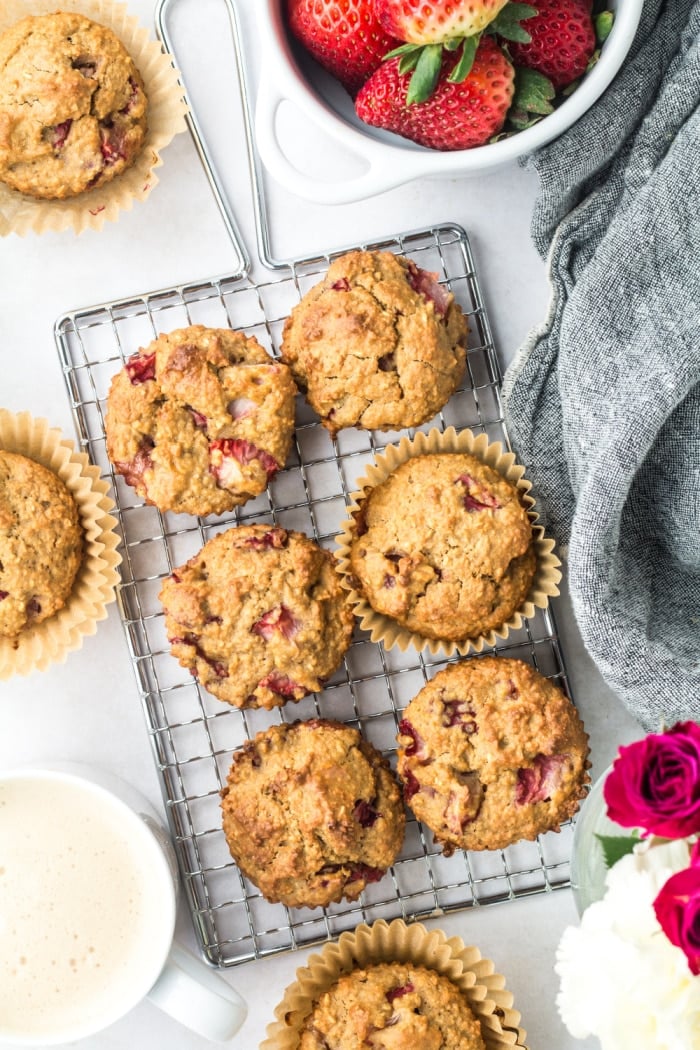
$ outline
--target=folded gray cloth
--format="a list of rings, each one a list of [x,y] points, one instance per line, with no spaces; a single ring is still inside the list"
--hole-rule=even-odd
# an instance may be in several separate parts
[[[530,159],[542,179],[531,228],[536,246],[547,259],[552,288],[549,316],[520,350],[504,379],[506,420],[513,445],[535,484],[546,525],[568,557],[569,583],[576,617],[584,642],[607,682],[648,731],[681,719],[700,719],[700,2],[647,0],[633,47],[621,71],[596,105],[563,136]]]

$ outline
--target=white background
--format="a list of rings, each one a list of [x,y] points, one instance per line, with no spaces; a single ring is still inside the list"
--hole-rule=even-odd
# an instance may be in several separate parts
[[[10,237],[0,241],[0,331],[2,335],[1,406],[14,411],[28,410],[75,437],[52,333],[54,319],[70,309],[231,271],[232,250],[188,134],[182,134],[165,152],[158,185],[150,198],[97,233]],[[502,367],[546,311],[548,291],[544,267],[529,240],[529,223],[537,186],[537,176],[515,165],[477,178],[417,181],[358,204],[332,208],[311,205],[270,183],[274,252],[280,257],[298,257],[441,222],[458,222],[469,233]],[[130,781],[160,807],[160,788],[116,606],[112,604],[108,618],[65,664],[0,684],[0,768],[60,760],[91,762]],[[566,1032],[557,1015],[554,952],[564,926],[577,920],[572,895],[567,890],[445,917],[438,923],[449,935],[455,933],[493,959],[515,997],[531,1047],[592,1050],[595,1040],[576,1042]],[[256,252],[252,204],[232,52],[226,41],[226,21],[218,0],[187,0],[190,31],[182,63],[251,254]],[[582,647],[565,592],[554,606],[573,691],[591,738],[594,777],[608,765],[620,744],[642,735],[641,729],[606,687]],[[301,951],[228,969],[225,974],[249,1003],[249,1018],[232,1045],[251,1049],[259,1044],[284,989],[309,953]],[[170,1050],[196,1050],[212,1045],[182,1028],[146,1001],[107,1031],[80,1044],[87,1050],[126,1050],[167,1045]],[[324,173],[331,174],[346,162],[329,143],[322,142],[305,119],[289,116],[293,136]],[[129,7],[149,28],[153,24],[153,0],[131,0]],[[179,940],[194,947],[188,914],[180,910]],[[254,70],[259,64],[254,33],[246,32],[247,55]],[[240,0],[246,15],[255,0]]]

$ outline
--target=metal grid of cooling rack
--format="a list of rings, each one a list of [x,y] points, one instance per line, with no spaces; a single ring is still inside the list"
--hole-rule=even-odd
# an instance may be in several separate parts
[[[186,893],[203,954],[212,965],[225,966],[330,939],[361,921],[432,916],[568,886],[572,826],[502,850],[444,856],[425,828],[411,817],[401,855],[381,881],[368,887],[358,902],[342,902],[324,909],[291,909],[266,902],[231,860],[221,828],[219,798],[234,752],[247,738],[277,721],[318,716],[333,718],[355,726],[394,763],[397,724],[407,703],[447,660],[413,651],[386,650],[357,630],[342,666],[322,692],[274,711],[237,711],[206,693],[170,655],[158,594],[164,577],[199,550],[210,536],[232,525],[263,521],[303,531],[331,549],[351,492],[375,453],[400,436],[350,429],[332,440],[300,397],[294,446],[286,467],[273,479],[268,492],[228,515],[200,519],[166,513],[144,504],[112,469],[106,457],[103,412],[110,380],[126,359],[160,333],[194,323],[236,328],[253,335],[276,356],[284,319],[306,290],[321,278],[336,253],[294,263],[268,280],[254,285],[244,276],[225,276],[67,313],[56,322],[56,341],[80,443],[113,486],[123,544],[122,581],[117,598],[149,730]],[[446,225],[360,246],[405,253],[451,288],[469,318],[470,332],[465,382],[430,426],[466,428],[506,441],[499,391],[500,374],[467,236],[458,226]],[[540,611],[497,647],[498,652],[525,659],[570,692],[552,614]]]

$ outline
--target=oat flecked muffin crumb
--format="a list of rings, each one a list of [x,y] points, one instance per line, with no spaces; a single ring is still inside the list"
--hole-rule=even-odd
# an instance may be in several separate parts
[[[53,615],[63,607],[69,596],[82,559],[83,538],[77,506],[68,488],[52,471],[24,456],[0,450],[0,636],[12,638]]]
[[[292,310],[284,329],[281,354],[325,427],[333,434],[346,427],[387,430],[417,426],[431,418],[448,401],[462,378],[466,358],[467,322],[452,293],[439,284],[435,276],[419,268],[413,260],[387,252],[352,251],[333,261],[324,280],[312,288]]]
[[[467,850],[498,849],[525,838],[531,840],[544,831],[555,830],[576,812],[589,780],[588,738],[575,707],[561,689],[522,660],[487,656],[447,665],[410,702],[399,725],[398,772],[403,782],[405,799],[417,817],[429,827],[448,855],[456,846]]]
[[[229,529],[211,538],[197,554],[165,580],[160,595],[165,610],[166,628],[173,655],[215,696],[235,706],[271,708],[322,689],[324,681],[336,670],[350,642],[354,621],[331,554],[304,534],[268,525],[252,525]]]
[[[424,967],[401,963],[384,963],[353,971],[340,977],[336,983],[322,995],[307,1018],[301,1032],[299,1050],[362,1050],[369,1046],[391,1050],[485,1050],[479,1023],[459,989],[446,977]]]
[[[314,719],[273,726],[259,733],[234,756],[226,787],[222,793],[223,829],[233,858],[244,873],[270,902],[281,902],[291,907],[317,907],[345,899],[356,900],[367,884],[381,878],[400,850],[405,828],[404,809],[398,784],[385,758],[355,729],[333,721]]]
[[[116,469],[145,500],[163,510],[203,515],[224,513],[262,493],[276,472],[284,466],[290,448],[294,425],[295,385],[288,367],[273,359],[255,339],[236,331],[195,325],[164,334],[129,359],[113,379],[108,394],[106,422],[107,452]]]
[[[506,623],[526,600],[537,567],[532,525],[518,490],[492,468],[468,453],[430,453],[409,458],[359,501],[350,553],[353,583],[375,611],[393,619],[415,633],[426,638],[459,641],[477,637]]]
[[[24,17],[0,35],[0,180],[19,192],[40,199],[66,199],[104,184],[129,167],[142,149],[147,129],[147,103],[142,78],[128,53],[113,31],[73,11]]]

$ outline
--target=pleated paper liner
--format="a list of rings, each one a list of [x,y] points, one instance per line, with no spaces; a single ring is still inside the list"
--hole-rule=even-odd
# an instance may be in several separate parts
[[[132,165],[105,185],[65,200],[36,200],[11,189],[0,181],[0,235],[38,233],[71,229],[77,234],[87,229],[100,230],[106,221],[116,221],[120,211],[131,209],[135,200],[144,201],[159,181],[154,170],[162,164],[160,154],[176,134],[185,129],[184,116],[187,110],[176,70],[158,42],[149,38],[149,31],[139,25],[138,19],[128,13],[127,5],[103,0],[4,0],[0,5],[0,34],[27,15],[41,15],[58,11],[77,12],[111,29],[124,45],[142,76],[148,101],[148,129],[143,148]]]
[[[287,988],[283,998],[274,1011],[276,1020],[267,1026],[266,1037],[258,1050],[298,1050],[303,1023],[322,994],[336,983],[340,975],[378,963],[399,962],[423,966],[451,980],[461,991],[479,1022],[486,1050],[499,1050],[516,1047],[526,1049],[526,1033],[520,1026],[520,1014],[513,1006],[513,996],[505,987],[505,978],[495,972],[494,964],[481,956],[478,948],[466,945],[459,937],[448,938],[441,929],[429,931],[420,923],[408,924],[401,918],[390,923],[380,920],[371,925],[361,924],[352,932],[343,932],[338,941],[327,944],[319,954],[310,955],[306,966],[297,970],[295,982]]]
[[[426,433],[418,432],[413,439],[405,437],[396,445],[389,445],[358,482],[358,491],[352,494],[348,520],[343,522],[337,538],[338,548],[336,556],[342,581],[349,592],[349,600],[362,629],[369,632],[372,642],[382,642],[386,649],[395,646],[404,652],[410,645],[419,650],[426,648],[434,655],[441,652],[449,657],[455,654],[464,655],[470,651],[478,653],[495,645],[498,638],[505,639],[512,630],[520,629],[524,619],[532,617],[537,609],[545,609],[551,598],[558,595],[561,578],[560,561],[554,553],[554,541],[545,536],[543,527],[536,524],[538,516],[534,509],[535,500],[529,494],[532,485],[524,476],[525,468],[516,462],[514,453],[505,451],[500,442],[490,442],[486,434],[476,435],[467,429],[460,432],[451,427],[442,432],[435,428]],[[497,471],[522,494],[522,500],[532,524],[537,563],[535,575],[525,602],[504,624],[478,637],[458,642],[425,637],[415,633],[391,618],[374,610],[364,596],[353,587],[350,550],[355,528],[354,516],[370,489],[380,484],[410,457],[435,453],[469,453]]]
[[[121,557],[117,550],[119,538],[115,530],[116,520],[110,513],[114,505],[107,495],[108,484],[99,477],[99,469],[90,463],[86,454],[76,451],[72,441],[63,438],[60,430],[50,428],[47,420],[33,417],[27,412],[15,414],[0,408],[0,449],[26,456],[54,472],[70,490],[78,508],[84,543],[83,558],[70,594],[63,608],[42,622],[22,632],[17,639],[0,637],[0,681],[16,674],[25,675],[34,670],[44,670],[52,663],[65,661],[69,652],[80,648],[85,636],[96,633],[97,622],[106,617],[108,604],[114,599]]]

